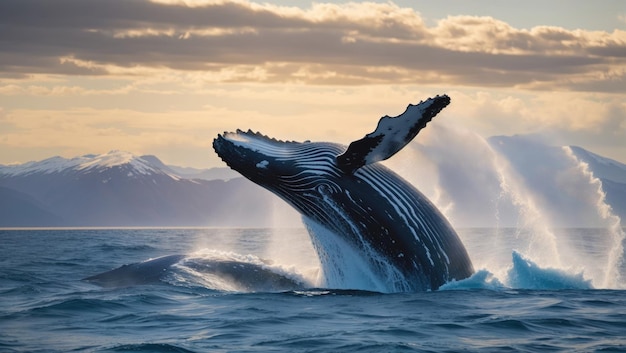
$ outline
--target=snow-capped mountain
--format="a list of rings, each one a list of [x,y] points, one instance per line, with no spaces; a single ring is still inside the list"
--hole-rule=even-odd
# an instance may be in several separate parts
[[[610,180],[614,182],[626,184],[626,165],[620,162],[596,154],[577,146],[570,146],[570,148],[576,157],[589,165],[589,167],[593,172],[595,177],[606,180]]]
[[[146,173],[158,171],[140,158],[135,157],[131,154],[127,152],[117,151],[113,151],[106,154],[98,155],[86,155],[69,159],[57,156],[36,162],[29,162],[21,165],[5,166],[0,166],[0,174],[11,175],[25,175],[37,173],[49,174],[62,172],[67,170],[86,171],[91,169],[106,168],[128,164],[139,172]]]
[[[222,168],[200,169],[185,167],[170,166],[166,165],[155,156],[150,155],[136,156],[128,152],[115,150],[108,153],[99,155],[91,154],[69,159],[57,156],[40,161],[35,161],[17,165],[0,165],[0,175],[13,176],[26,175],[36,173],[49,174],[72,171],[81,171],[85,172],[123,166],[131,170],[129,173],[134,173],[146,175],[151,174],[163,174],[168,175],[173,178],[214,180],[217,179],[227,180],[239,177],[237,173],[228,168]]]
[[[272,195],[243,178],[206,180],[200,178],[190,179],[185,175],[180,175],[153,156],[136,156],[127,152],[114,151],[101,155],[87,155],[69,159],[54,157],[37,162],[0,167],[0,226],[217,226],[267,226],[271,216]]]

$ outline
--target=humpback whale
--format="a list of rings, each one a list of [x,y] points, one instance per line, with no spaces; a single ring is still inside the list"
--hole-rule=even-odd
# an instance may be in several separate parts
[[[228,166],[253,182],[274,193],[300,212],[322,266],[321,272],[326,286],[352,286],[358,288],[337,288],[342,289],[372,289],[384,292],[399,292],[435,290],[449,281],[468,278],[474,271],[465,247],[447,220],[425,196],[405,180],[378,162],[389,158],[408,144],[429,121],[451,102],[447,95],[442,95],[408,106],[405,112],[395,117],[385,116],[381,118],[375,131],[352,143],[347,147],[338,143],[281,141],[250,130],[246,131],[225,132],[214,139],[212,148]],[[367,283],[351,282],[348,277],[356,274],[367,279]]]
[[[158,283],[171,273],[178,275],[190,270],[205,276],[212,276],[219,278],[220,282],[227,283],[228,287],[247,292],[280,292],[307,288],[306,284],[297,278],[288,276],[262,264],[232,260],[217,259],[179,255],[168,255],[136,263],[128,264],[109,271],[85,278],[83,280],[108,288],[119,288]],[[175,265],[181,266],[176,269]]]

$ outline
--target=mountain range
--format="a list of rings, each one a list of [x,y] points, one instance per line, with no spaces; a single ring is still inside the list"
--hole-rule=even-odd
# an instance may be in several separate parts
[[[0,227],[101,227],[164,226],[275,227],[277,220],[281,226],[299,226],[299,216],[274,195],[227,168],[197,169],[166,165],[154,155],[137,156],[120,150],[99,155],[86,155],[70,159],[58,157],[16,165],[0,165]],[[555,155],[555,148],[516,137],[494,137],[488,141],[545,201],[546,213],[552,213],[561,221],[553,223],[558,226],[598,226],[590,221],[586,223],[581,214],[591,212],[586,209],[573,212],[567,190],[560,192],[552,189],[567,187],[545,179],[546,172],[559,181],[564,180],[557,168],[571,168],[545,156]],[[598,155],[579,147],[569,147],[571,152],[601,183],[606,202],[617,216],[626,219],[626,165]],[[485,203],[497,196],[475,195],[486,192],[472,184],[447,187],[448,198],[456,202],[457,216],[451,215],[454,226],[492,226],[515,225],[514,219],[507,224],[503,222],[505,212],[500,209],[498,225],[491,221],[494,215],[478,213],[495,213],[491,209],[479,210],[475,201],[482,197]],[[470,175],[471,171],[457,170],[457,174]],[[474,195],[464,196],[472,187]],[[480,183],[485,184],[486,177],[480,177]]]
[[[272,218],[270,205],[274,202],[271,194],[226,168],[199,170],[164,165],[156,156],[138,156],[122,151],[114,151],[101,155],[86,155],[70,159],[55,157],[36,162],[0,167],[0,226],[7,227],[95,226],[99,227],[128,226],[267,226]]]

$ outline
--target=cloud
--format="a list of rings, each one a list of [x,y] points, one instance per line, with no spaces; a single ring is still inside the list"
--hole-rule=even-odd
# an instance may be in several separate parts
[[[517,87],[540,90],[569,90],[625,92],[626,32],[618,30],[612,32],[571,30],[555,27],[536,27],[529,30],[514,28],[506,23],[490,17],[455,16],[440,20],[435,26],[427,27],[418,12],[389,3],[314,4],[307,9],[241,1],[161,2],[111,0],[82,1],[77,0],[4,0],[0,5],[0,19],[5,28],[0,35],[0,45],[7,49],[0,58],[0,76],[18,78],[34,74],[115,76],[124,75],[141,75],[156,69],[203,73],[210,82],[298,83],[332,85],[350,85],[404,83],[505,87]]]
[[[626,31],[616,29],[612,32],[542,26],[522,30],[493,17],[451,16],[428,25],[417,11],[390,3],[316,3],[305,9],[239,0],[159,1],[92,0],[1,0],[0,5],[0,48],[0,132],[0,160],[23,160],[32,150],[43,158],[54,152],[68,157],[123,148],[135,152],[177,155],[182,164],[204,165],[212,157],[210,141],[218,132],[249,127],[280,139],[336,141],[345,144],[371,131],[379,116],[400,114],[407,105],[436,94],[449,93],[453,102],[434,123],[447,123],[485,136],[522,133],[549,133],[564,144],[576,144],[623,161],[623,142],[626,137],[626,107],[622,97],[626,89]]]

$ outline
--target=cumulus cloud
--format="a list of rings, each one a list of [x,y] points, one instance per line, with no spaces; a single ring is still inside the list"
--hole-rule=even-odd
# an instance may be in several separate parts
[[[388,3],[314,4],[306,9],[242,1],[144,1],[98,0],[88,2],[77,0],[5,0],[0,3],[0,19],[5,29],[0,34],[0,45],[5,49],[0,59],[0,76],[15,78],[36,74],[87,75],[139,75],[153,69],[202,72],[211,76],[214,82],[286,82],[347,85],[381,83],[407,83],[519,87],[541,90],[583,90],[623,92],[626,60],[626,31],[617,30],[612,32],[573,30],[546,26],[529,29],[517,29],[502,21],[489,17],[454,16],[443,19],[433,26],[427,26],[417,11]]]

